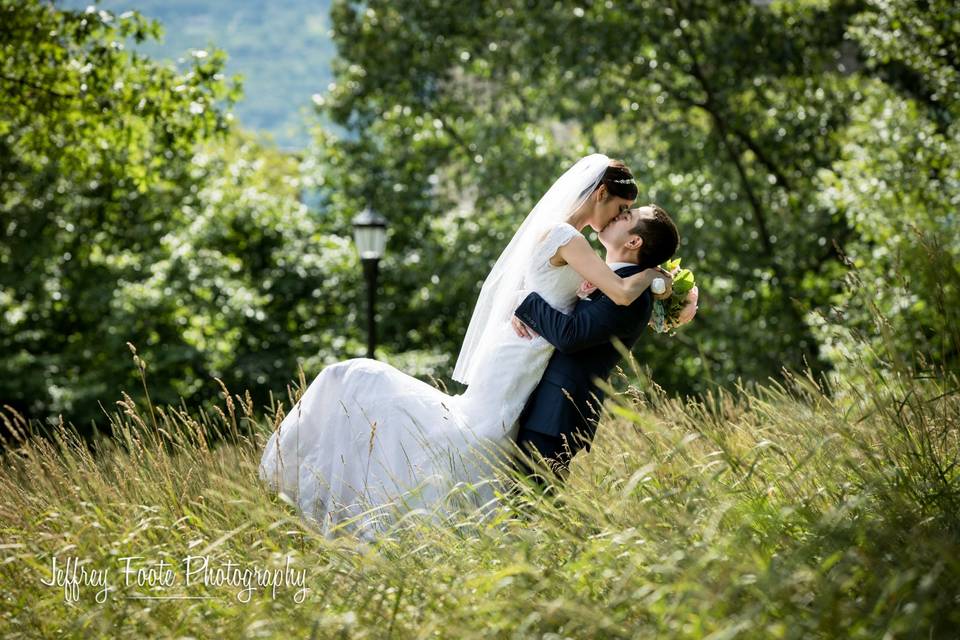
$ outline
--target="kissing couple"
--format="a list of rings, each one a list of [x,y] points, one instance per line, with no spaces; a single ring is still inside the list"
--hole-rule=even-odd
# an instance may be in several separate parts
[[[655,297],[668,298],[672,276],[658,266],[674,255],[680,240],[677,227],[657,204],[631,208],[639,190],[627,165],[599,153],[581,158],[553,184],[520,225],[483,284],[452,377],[468,386],[462,394],[450,395],[385,363],[361,357],[328,366],[314,379],[268,439],[260,461],[259,477],[298,506],[303,515],[326,535],[349,530],[371,541],[399,516],[417,511],[435,514],[462,507],[463,501],[487,509],[498,504],[495,466],[511,463],[541,484],[546,481],[527,460],[542,460],[562,475],[576,451],[590,446],[603,393],[593,382],[607,377],[620,358],[612,340],[617,339],[629,350],[649,322]],[[606,261],[597,255],[581,231],[588,226],[598,233],[606,252]],[[653,294],[651,284],[662,278],[663,293]]]

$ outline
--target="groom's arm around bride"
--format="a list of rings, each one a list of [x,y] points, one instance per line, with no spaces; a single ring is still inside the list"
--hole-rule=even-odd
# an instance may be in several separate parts
[[[556,348],[538,385],[530,397],[519,418],[518,447],[534,457],[543,456],[561,479],[565,476],[571,459],[581,447],[589,450],[596,428],[604,393],[594,381],[605,380],[620,359],[620,353],[610,340],[615,337],[629,350],[648,324],[653,308],[653,295],[648,287],[630,306],[618,305],[599,290],[578,302],[572,313],[568,315],[556,310],[535,293],[528,295],[515,311],[516,317]],[[647,268],[655,269],[674,254],[679,244],[679,235],[674,223],[662,208],[652,204],[622,213],[600,230],[599,237],[607,252],[607,263],[622,279]],[[519,468],[538,481],[543,481],[523,460],[517,460]],[[521,326],[517,334],[526,333]],[[664,272],[665,281],[671,277]]]
[[[653,297],[649,289],[628,306],[617,305],[599,290],[577,303],[572,313],[568,315],[556,310],[535,293],[529,294],[515,311],[517,318],[553,345],[556,349],[538,386],[534,391],[521,415],[517,443],[525,452],[534,447],[563,478],[571,459],[581,447],[589,450],[604,394],[593,381],[598,378],[605,380],[620,359],[620,354],[611,341],[614,336],[630,349],[648,324],[652,310]],[[626,265],[616,271],[622,278],[643,270],[639,265]],[[520,460],[520,469],[536,479],[542,480]]]

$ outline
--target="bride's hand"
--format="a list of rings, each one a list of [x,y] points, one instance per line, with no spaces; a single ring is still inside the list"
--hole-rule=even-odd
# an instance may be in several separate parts
[[[557,254],[582,277],[595,285],[617,305],[627,306],[633,303],[651,284],[655,278],[662,277],[667,287],[666,292],[656,297],[668,296],[672,289],[672,275],[658,268],[648,269],[630,277],[622,278],[594,252],[585,237],[577,236],[558,249]]]
[[[673,274],[660,267],[654,267],[658,274],[654,275],[654,279],[659,277],[664,279],[665,288],[662,293],[654,293],[653,295],[655,299],[662,300],[668,299],[672,294]]]
[[[628,285],[631,292],[637,297],[645,290],[650,287],[655,278],[663,278],[665,285],[665,289],[663,293],[653,295],[655,299],[664,299],[669,298],[672,292],[672,277],[670,273],[658,267],[646,269],[640,273],[630,276],[624,280]]]

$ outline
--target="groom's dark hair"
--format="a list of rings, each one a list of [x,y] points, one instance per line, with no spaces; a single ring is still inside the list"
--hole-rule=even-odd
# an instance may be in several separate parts
[[[644,206],[652,210],[651,213],[643,215],[631,231],[632,235],[638,235],[643,238],[643,242],[638,252],[637,264],[645,268],[656,267],[671,258],[677,250],[679,243],[679,233],[675,224],[665,210],[652,203]]]

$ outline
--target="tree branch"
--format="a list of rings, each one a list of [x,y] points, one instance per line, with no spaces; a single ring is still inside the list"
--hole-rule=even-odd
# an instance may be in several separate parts
[[[741,181],[742,186],[753,211],[754,220],[761,237],[761,242],[764,252],[772,263],[775,252],[771,242],[766,220],[766,215],[753,189],[737,151],[730,142],[726,123],[720,116],[718,110],[714,106],[715,102],[712,90],[708,83],[696,56],[696,51],[679,19],[679,5],[674,0],[672,17],[691,61],[691,72],[705,94],[705,99],[703,103],[698,103],[700,107],[710,114],[723,145],[734,164]]]
[[[713,91],[699,63],[695,48],[680,18],[680,8],[677,0],[672,0],[672,17],[678,33],[691,62],[691,73],[705,94],[705,100],[699,106],[710,114],[721,142],[733,163],[753,213],[753,219],[761,239],[761,246],[785,299],[787,311],[799,328],[805,326],[798,300],[794,295],[785,272],[776,259],[775,250],[771,241],[764,208],[756,194],[740,157],[740,153],[731,140],[731,134],[717,107]]]
[[[783,173],[762,150],[752,137],[738,128],[732,126],[728,129],[755,154],[758,159],[776,178],[779,184],[788,190],[792,189],[791,184]]]
[[[746,132],[732,125],[727,125],[728,132],[732,134],[746,146],[769,172],[774,175],[781,186],[788,190],[792,189],[791,183],[784,173],[760,147],[758,143]],[[702,103],[666,88],[666,92],[679,102],[703,110],[715,120],[721,119],[712,103]]]
[[[430,114],[435,118],[440,120],[445,131],[463,152],[468,160],[472,163],[474,155],[466,142],[453,126],[449,124],[442,114]]]

